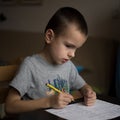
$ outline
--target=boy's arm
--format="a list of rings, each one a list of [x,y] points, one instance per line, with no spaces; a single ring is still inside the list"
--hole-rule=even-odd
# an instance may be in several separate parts
[[[70,103],[73,98],[70,94],[62,93],[55,95],[47,97],[34,100],[21,100],[21,97],[19,93],[16,89],[12,88],[11,88],[6,99],[5,108],[6,113],[15,113],[26,112],[35,110],[39,109],[52,107],[55,108],[62,108],[66,106],[66,105]]]
[[[11,88],[6,99],[5,108],[6,113],[14,113],[25,112],[33,110],[39,109],[39,107],[44,108],[50,107],[49,103],[49,99],[48,98],[44,98],[39,100],[40,99],[34,100],[21,100],[21,97],[18,91],[13,88]]]
[[[79,90],[83,97],[84,97],[84,101],[85,105],[90,106],[94,104],[96,100],[96,95],[95,91],[93,91],[92,87],[90,85],[86,84]]]

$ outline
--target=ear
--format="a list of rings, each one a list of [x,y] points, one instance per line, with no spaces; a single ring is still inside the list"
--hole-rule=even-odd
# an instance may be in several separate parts
[[[51,43],[54,39],[54,33],[52,29],[48,29],[45,34],[45,41],[47,44]]]

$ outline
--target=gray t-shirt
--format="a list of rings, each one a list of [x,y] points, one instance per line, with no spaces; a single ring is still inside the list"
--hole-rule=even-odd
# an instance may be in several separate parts
[[[48,96],[49,95],[54,94],[54,91],[47,87],[46,84],[46,83],[50,83],[51,84],[57,88],[61,90],[63,90],[67,92],[70,92],[71,89],[80,89],[83,85],[87,84],[85,82],[78,73],[76,68],[71,61],[69,61],[61,65],[52,65],[50,64],[38,54],[36,54],[25,58],[20,67],[20,68],[17,73],[13,80],[10,84],[10,86],[14,87],[20,94],[23,99],[36,99],[42,97]]]

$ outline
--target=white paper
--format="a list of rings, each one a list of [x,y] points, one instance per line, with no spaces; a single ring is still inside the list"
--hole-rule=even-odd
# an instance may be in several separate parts
[[[91,106],[86,106],[81,103],[79,103],[71,104],[62,109],[47,109],[46,111],[53,114],[65,119],[70,120],[106,120],[114,118],[120,116],[120,105],[118,105],[107,102],[100,100],[97,99],[95,105]]]

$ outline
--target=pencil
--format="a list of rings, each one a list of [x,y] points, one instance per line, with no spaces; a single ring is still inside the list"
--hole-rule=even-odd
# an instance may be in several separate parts
[[[61,91],[50,84],[46,83],[46,86],[50,88],[59,93],[62,93],[62,91]]]
[[[46,86],[50,88],[59,93],[62,93],[62,91],[61,91],[53,86],[53,85],[46,83]],[[74,101],[74,99],[71,100]]]

